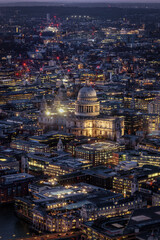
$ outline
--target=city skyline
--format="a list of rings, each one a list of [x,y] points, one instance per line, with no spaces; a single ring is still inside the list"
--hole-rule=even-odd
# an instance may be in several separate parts
[[[0,132],[0,239],[6,240],[10,239],[37,240],[70,239],[74,240],[139,239],[144,240],[159,239],[160,233],[160,5],[149,0],[144,1],[118,0],[109,1],[93,0],[4,0],[0,0]]]

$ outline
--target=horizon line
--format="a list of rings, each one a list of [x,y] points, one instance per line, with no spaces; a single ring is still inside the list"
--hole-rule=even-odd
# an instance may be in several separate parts
[[[124,4],[122,3],[133,4],[160,4],[159,0],[156,0],[153,2],[147,0],[145,1],[146,0],[138,1],[140,0],[135,1],[133,0],[130,2],[127,1],[129,0],[121,0],[123,1],[115,0],[107,0],[109,1],[103,0],[75,0],[77,1],[71,0],[47,0],[49,1],[41,0],[22,0],[8,1],[2,0],[4,1],[0,1],[0,4],[12,4],[17,3],[15,4],[24,3],[48,3],[46,4],[51,3],[55,3],[59,4],[59,3],[63,4],[72,3],[76,4],[77,3],[84,3],[82,4],[89,3],[101,3],[112,4],[117,3]]]

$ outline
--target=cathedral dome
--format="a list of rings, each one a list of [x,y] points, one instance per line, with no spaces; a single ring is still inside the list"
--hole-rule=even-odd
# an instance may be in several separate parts
[[[94,117],[99,115],[100,108],[99,103],[97,97],[96,91],[90,86],[87,85],[80,89],[80,90],[78,94],[77,100],[75,106],[75,114],[76,116],[87,117]]]
[[[82,101],[97,101],[97,95],[95,90],[90,86],[83,86],[85,87],[81,88],[78,94],[78,96],[77,100],[81,102]]]

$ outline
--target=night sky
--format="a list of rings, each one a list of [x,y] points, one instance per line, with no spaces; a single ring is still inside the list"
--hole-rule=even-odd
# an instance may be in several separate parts
[[[120,2],[135,3],[135,2],[138,3],[138,2],[141,3],[151,3],[155,2],[156,3],[160,3],[160,0],[109,0],[103,1],[105,0],[98,0],[100,1],[96,0],[0,0],[0,2],[13,2],[11,3],[18,2],[47,2],[45,3],[50,2],[74,2],[72,3],[79,2],[104,2],[108,3],[111,2],[109,3],[118,2],[116,3]]]

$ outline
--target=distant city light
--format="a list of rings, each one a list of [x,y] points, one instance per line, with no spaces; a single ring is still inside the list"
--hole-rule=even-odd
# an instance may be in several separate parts
[[[58,109],[59,113],[64,113],[64,109],[60,108]]]
[[[48,116],[52,113],[50,111],[46,111],[46,115]]]
[[[3,207],[0,216],[1,227],[0,234],[0,239],[67,239],[81,238],[90,239],[92,235],[97,239],[126,239],[131,237],[137,239],[159,239],[160,233],[160,99],[160,4],[150,3],[141,3],[139,6],[137,2],[152,2],[151,0],[139,0],[130,4],[128,0],[109,5],[104,1],[89,0],[88,2],[93,2],[92,6],[84,4],[87,0],[71,1],[76,3],[69,5],[69,0],[60,1],[55,4],[48,0],[29,7],[24,5],[20,8],[8,6],[1,14],[1,35],[0,39],[1,49],[0,74],[0,151],[0,203]],[[17,224],[17,217],[21,219],[21,224]],[[6,0],[6,5],[14,0]],[[8,207],[10,203],[15,207]]]
[[[49,26],[50,27],[46,27],[42,32],[53,32],[53,33],[58,31],[59,30],[55,27]]]

